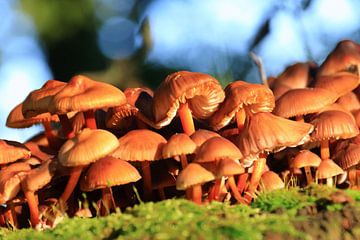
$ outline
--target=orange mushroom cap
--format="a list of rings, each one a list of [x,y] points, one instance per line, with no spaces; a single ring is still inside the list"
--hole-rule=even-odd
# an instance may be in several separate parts
[[[271,112],[275,105],[275,99],[273,94],[271,90],[264,85],[256,84],[252,84],[241,81],[236,81],[229,84],[225,89],[225,94],[226,96],[224,102],[221,103],[219,109],[212,116],[209,120],[209,124],[216,130],[220,129],[225,126],[233,119],[235,115],[240,109],[244,108],[247,112],[252,114],[259,112]]]
[[[321,158],[317,155],[308,150],[302,150],[297,154],[291,162],[291,167],[294,168],[302,168],[307,166],[314,167],[318,167],[321,161]]]
[[[228,158],[234,160],[239,160],[243,158],[243,156],[239,149],[233,143],[226,139],[221,137],[214,137],[209,139],[202,144],[198,150],[194,161],[198,163],[217,161]]]
[[[191,163],[186,166],[186,168],[181,171],[177,178],[176,183],[176,189],[179,190],[184,190],[188,188],[198,184],[202,184],[213,180],[215,179],[215,176],[209,171],[199,165],[199,164],[195,163]]]
[[[29,149],[24,145],[18,142],[13,141],[9,141],[0,139],[0,164],[6,164],[12,162],[14,162],[19,159],[25,159],[30,157],[31,153]]]
[[[51,100],[49,107],[49,111],[54,114],[62,114],[74,111],[86,111],[92,109],[98,109],[112,107],[121,105],[126,103],[126,98],[123,92],[119,89],[109,84],[92,80],[85,76],[81,75],[77,75],[70,79],[67,85],[58,92]]]
[[[317,115],[311,122],[314,126],[314,130],[311,134],[311,140],[315,141],[319,141],[327,139],[345,139],[354,137],[359,134],[359,130],[353,118],[347,114],[341,111],[331,110],[333,111],[329,111],[323,112]]]
[[[111,156],[128,161],[150,161],[157,160],[162,158],[162,149],[165,143],[166,143],[166,139],[159,134],[150,130],[144,129],[140,129],[138,130],[133,130],[129,132],[123,136],[119,138],[118,143],[119,141],[119,146],[111,155]]]
[[[53,96],[65,87],[66,83],[60,81],[54,80],[48,80],[41,88],[33,91],[29,94],[23,102],[22,111],[24,117],[26,118],[33,117],[39,114],[48,112],[49,111],[49,107]]]
[[[59,119],[57,115],[52,115],[49,113],[44,113],[28,118],[24,118],[22,111],[22,103],[20,103],[10,112],[7,118],[6,125],[7,127],[14,128],[25,128],[30,127],[36,124],[39,124],[46,121],[49,122],[53,121],[54,122],[59,122]]]
[[[80,189],[83,191],[92,191],[98,189],[115,186],[122,185],[132,182],[138,181],[141,177],[138,171],[132,165],[127,162],[110,156],[105,157],[100,159],[91,165],[85,174],[82,178],[80,184]]]
[[[302,89],[293,89],[288,91],[279,98],[276,102],[275,108],[273,112],[274,114],[282,117],[287,118],[298,116],[302,116],[308,114],[317,112],[326,106],[331,104],[335,102],[338,96],[331,92],[324,89],[318,88],[304,88]]]
[[[317,178],[320,179],[325,179],[333,177],[339,175],[343,173],[343,171],[333,160],[329,159],[326,159],[322,161],[321,162],[317,169],[316,174]]]
[[[193,140],[187,135],[182,133],[178,134],[175,134],[172,136],[170,138],[164,146],[163,145],[162,154],[163,158],[169,158],[185,154],[185,155],[194,153],[197,147]]]
[[[309,135],[313,130],[313,125],[306,123],[293,121],[276,116],[270,113],[256,113],[245,123],[245,127],[238,137],[237,145],[245,157],[250,158],[256,158],[259,153],[266,152],[273,152],[279,151],[286,147],[294,147],[305,143],[310,139]]]
[[[285,185],[281,178],[280,179],[279,175],[272,171],[266,171],[261,175],[260,186],[263,190],[268,191],[273,191],[279,189],[281,189],[285,187]]]
[[[358,71],[360,71],[360,45],[353,41],[349,40],[343,40],[338,43],[334,50],[330,53],[326,59],[322,64],[317,72],[317,76],[333,75],[335,73],[343,71],[349,71],[352,67],[356,66]]]
[[[66,141],[60,149],[58,155],[59,162],[64,166],[71,167],[87,165],[92,162],[94,162],[103,157],[109,154],[116,149],[119,145],[118,140],[115,135],[105,130],[97,129],[94,130],[86,128],[79,133],[74,137]]]
[[[168,125],[175,116],[181,103],[188,103],[190,109],[194,117],[200,119],[208,119],[218,108],[220,103],[224,100],[225,94],[219,82],[214,78],[207,74],[193,72],[181,71],[169,75],[160,85],[154,94],[153,103],[153,111],[156,125],[160,126],[160,127]]]

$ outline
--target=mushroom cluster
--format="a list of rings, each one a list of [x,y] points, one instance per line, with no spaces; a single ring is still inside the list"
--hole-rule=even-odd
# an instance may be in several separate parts
[[[148,88],[128,88],[123,91],[109,84],[98,82],[81,75],[75,76],[66,83],[50,79],[42,87],[31,92],[8,116],[7,127],[26,128],[36,124],[43,124],[45,131],[23,143],[0,139],[0,225],[18,228],[31,226],[37,229],[42,229],[55,226],[63,215],[87,217],[106,215],[143,201],[156,201],[176,197],[184,197],[199,204],[214,201],[227,201],[231,203],[249,204],[260,191],[269,191],[291,185],[305,186],[313,183],[355,189],[359,188],[360,140],[359,132],[360,112],[360,92],[358,88],[360,77],[360,45],[347,39],[340,42],[319,67],[313,62],[293,64],[277,77],[269,78],[269,87],[240,81],[235,81],[222,88],[217,79],[207,74],[184,71],[173,73],[166,78],[155,91]]]

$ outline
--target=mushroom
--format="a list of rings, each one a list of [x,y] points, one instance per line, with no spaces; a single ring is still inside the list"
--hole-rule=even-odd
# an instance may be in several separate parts
[[[349,40],[343,40],[338,43],[333,51],[332,51],[321,65],[317,73],[317,77],[322,76],[327,76],[332,75],[338,72],[347,71],[351,72],[356,70],[359,71],[360,69],[360,45],[353,41]]]
[[[326,111],[319,114],[315,116],[315,117],[311,122],[315,128],[311,135],[311,141],[320,141],[321,145],[321,159],[325,160],[330,158],[329,143],[329,139],[345,139],[354,137],[359,134],[359,130],[354,120],[350,115],[341,111],[331,110],[330,111]]]
[[[80,184],[80,189],[86,192],[93,191],[97,189],[102,189],[102,201],[105,207],[105,210],[102,215],[108,215],[111,210],[116,208],[115,200],[114,200],[111,187],[116,186],[123,185],[134,182],[138,181],[141,177],[136,168],[127,162],[110,156],[107,156],[100,159],[91,165],[82,178]]]
[[[30,215],[30,221],[33,228],[37,228],[41,226],[39,224],[40,222],[38,204],[37,199],[35,195],[35,192],[42,188],[50,182],[55,173],[57,165],[57,161],[47,160],[41,164],[38,168],[33,169],[26,174],[21,181],[21,185],[29,207]]]
[[[193,140],[192,140],[188,135],[184,134],[179,133],[181,134],[176,134],[170,137],[170,138],[164,146],[163,145],[162,154],[163,158],[176,158],[174,159],[178,161],[180,160],[182,168],[184,169],[188,163],[186,155],[189,154],[193,154],[195,151],[197,147]]]
[[[234,175],[239,175],[244,173],[245,171],[244,169],[238,161],[228,158],[224,158],[218,162],[216,172],[216,178],[227,177],[227,181],[235,199],[240,203],[245,203],[241,195],[238,190],[235,182]]]
[[[357,96],[354,92],[350,92],[340,97],[337,101],[337,103],[346,109],[350,112],[355,113],[359,110],[360,110],[360,104],[359,100]]]
[[[261,177],[262,172],[266,162],[266,152],[274,152],[279,151],[287,147],[294,147],[303,144],[311,139],[309,135],[313,130],[313,125],[306,123],[293,121],[276,116],[270,113],[258,113],[251,116],[247,121],[243,130],[240,134],[237,141],[237,145],[246,159],[244,159],[245,164],[254,162],[254,168],[248,189],[247,200],[250,203],[252,196],[258,185]]]
[[[343,173],[343,171],[333,160],[329,159],[324,159],[326,160],[322,160],[316,172],[316,179],[320,180],[325,179],[326,179],[326,184],[329,186],[333,186],[334,183],[333,178],[335,176],[339,175]]]
[[[191,188],[192,194],[192,201],[198,204],[202,204],[202,190],[201,185],[207,182],[211,181],[215,179],[215,176],[209,171],[199,165],[200,164],[194,163],[189,163],[186,168],[181,171],[176,181],[176,186],[177,190],[185,190],[189,188]]]
[[[221,103],[219,109],[213,114],[209,120],[209,124],[213,129],[218,130],[225,126],[235,117],[239,131],[242,129],[245,121],[246,115],[253,114],[259,112],[271,112],[275,105],[275,101],[274,96],[271,90],[263,85],[257,84],[252,84],[241,81],[236,81],[229,84],[225,89],[225,94],[226,96],[224,102]]]
[[[121,90],[109,84],[95,81],[83,75],[78,75],[71,78],[65,87],[58,92],[51,99],[49,107],[49,111],[54,114],[65,114],[69,112],[76,111],[76,112],[80,111],[84,113],[87,128],[95,129],[97,128],[95,118],[95,110],[98,109],[119,106],[126,103],[126,99],[125,96]]]
[[[285,186],[284,182],[283,182],[279,176],[279,175],[272,171],[266,171],[261,175],[260,184],[259,184],[261,189],[264,191],[273,191],[275,190],[284,188]]]
[[[315,84],[315,88],[322,88],[332,92],[334,94],[339,98],[340,97],[347,94],[355,89],[356,89],[359,84],[359,76],[348,72],[340,72],[330,75],[322,76],[317,78]]]
[[[53,103],[51,103],[53,96],[66,86],[66,83],[60,81],[54,80],[48,80],[42,87],[31,92],[29,94],[23,102],[22,105],[22,113],[25,118],[29,118],[37,116],[37,115],[49,112],[49,107]],[[67,114],[58,114],[59,119],[64,133],[67,138],[71,138],[74,134],[71,127]]]
[[[141,162],[141,167],[143,180],[144,194],[145,199],[148,200],[151,198],[152,190],[152,184],[150,166],[150,162],[158,160],[162,158],[162,149],[165,143],[166,143],[166,139],[159,134],[150,130],[144,129],[137,130],[133,130],[129,132],[123,136],[118,139],[119,147],[115,151],[111,153],[111,156],[127,161]]]
[[[301,89],[293,89],[288,91],[284,94],[276,101],[276,105],[273,112],[274,114],[284,118],[288,118],[295,117],[297,121],[304,121],[303,118],[304,115],[312,113],[316,113],[326,106],[331,104],[335,102],[338,96],[331,92],[327,90],[319,88],[305,88]]]
[[[52,115],[49,113],[44,113],[28,118],[24,118],[22,111],[22,103],[20,103],[13,109],[12,110],[9,114],[6,121],[6,126],[12,128],[27,128],[32,126],[36,124],[42,124],[44,128],[45,132],[44,132],[48,142],[49,146],[55,149],[57,149],[58,148],[60,144],[59,140],[56,135],[54,135],[51,125],[51,122],[59,122],[59,119],[57,115]]]
[[[97,129],[94,130],[86,128],[79,133],[74,137],[66,141],[60,149],[58,155],[59,162],[66,167],[72,167],[72,171],[69,179],[64,191],[60,197],[60,204],[65,203],[68,199],[73,191],[78,181],[83,168],[89,164],[96,161],[105,156],[109,154],[116,149],[119,145],[117,138],[111,133],[105,130]]]
[[[6,211],[4,215],[7,218],[11,225],[16,226],[16,216],[14,213],[13,205],[9,202],[16,197],[19,192],[21,188],[21,177],[27,172],[32,169],[29,164],[21,162],[16,162],[9,165],[4,168],[0,171],[0,204],[5,204],[10,205],[10,209]]]
[[[208,119],[218,108],[220,103],[224,100],[225,94],[219,82],[214,78],[207,74],[193,72],[181,71],[169,75],[160,85],[154,93],[153,104],[153,110],[155,123],[159,128],[168,125],[176,115],[178,112],[182,125],[185,134],[190,135],[195,131],[195,129],[192,117],[193,116],[199,119]]]
[[[9,163],[17,161],[19,159],[26,159],[30,157],[31,156],[31,152],[30,151],[27,147],[20,143],[15,141],[11,141],[5,140],[0,139],[0,165],[3,166]]]
[[[320,158],[315,154],[308,150],[302,150],[295,156],[291,163],[291,167],[294,168],[300,168],[298,169],[304,168],[305,173],[307,182],[308,185],[312,183],[313,181],[312,173],[311,172],[311,167],[318,167],[321,162],[321,158]]]
[[[221,137],[213,137],[204,142],[200,147],[197,152],[194,162],[199,163],[199,164],[213,162],[213,165],[217,166],[219,162],[224,159],[230,159],[234,161],[239,160],[243,158],[243,156],[239,149],[233,143],[226,139]],[[222,178],[218,178],[215,182],[213,189],[209,195],[209,200],[218,199],[219,195],[219,189],[221,188]]]
[[[190,135],[190,138],[194,141],[197,146],[197,149],[207,140],[213,137],[219,137],[221,136],[217,133],[209,130],[201,129],[199,129],[194,132],[194,133]]]
[[[335,157],[336,163],[344,170],[348,172],[348,176],[351,188],[352,187],[357,186],[357,173],[356,166],[359,165],[360,161],[360,146],[356,144],[352,143],[349,143],[347,147],[336,154],[337,157]]]

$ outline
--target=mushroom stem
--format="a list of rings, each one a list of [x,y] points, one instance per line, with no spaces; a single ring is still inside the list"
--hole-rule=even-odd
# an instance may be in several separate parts
[[[166,198],[165,192],[163,187],[159,187],[158,189],[160,200],[165,200]]]
[[[215,180],[215,183],[210,191],[209,196],[208,194],[208,199],[210,202],[214,200],[218,200],[218,194],[220,190],[221,180],[221,178]]]
[[[15,227],[15,224],[13,214],[10,208],[7,208],[5,211],[4,215],[5,215],[6,220],[10,225]]]
[[[70,196],[74,190],[77,184],[81,174],[82,170],[84,166],[79,166],[73,168],[64,191],[60,197],[59,200],[60,203],[66,203]]]
[[[239,133],[240,133],[244,126],[245,121],[246,117],[246,113],[244,109],[242,107],[237,113],[236,111],[235,117],[236,115],[236,120]]]
[[[75,136],[75,135],[70,122],[69,119],[66,114],[59,114],[58,117],[59,117],[63,132],[67,139],[69,139]]]
[[[244,173],[240,175],[238,179],[237,186],[239,193],[242,194],[246,187],[246,184],[248,177],[249,174],[248,173]]]
[[[185,154],[181,154],[180,157],[180,158],[182,169],[186,169],[185,168],[188,164],[187,158]]]
[[[311,173],[311,169],[310,166],[305,166],[304,169],[306,177],[307,183],[307,185],[311,184],[313,182],[313,178]]]
[[[295,115],[295,120],[298,122],[304,122],[304,119],[302,115],[297,115],[296,117]]]
[[[232,192],[235,199],[240,203],[246,204],[245,203],[245,202],[242,198],[241,194],[239,192],[237,187],[235,183],[234,177],[233,176],[229,176],[227,181]]]
[[[104,216],[109,215],[111,211],[111,210],[116,208],[115,200],[114,200],[111,187],[107,187],[102,189],[102,198],[103,206],[101,209],[101,215]]]
[[[254,194],[259,184],[261,177],[262,174],[265,167],[266,162],[266,158],[260,157],[256,162],[255,160],[254,165],[252,174],[250,180],[250,184],[249,184],[245,198],[246,202],[250,204],[252,200]]]
[[[30,216],[30,221],[33,228],[34,228],[38,225],[40,221],[39,217],[39,213],[37,201],[35,196],[34,192],[24,190],[24,194],[27,200],[28,206],[29,206]]]
[[[141,164],[142,174],[143,179],[144,197],[145,200],[150,200],[152,197],[152,180],[150,168],[150,162],[148,161],[143,161]]]
[[[322,140],[321,143],[321,147],[320,151],[321,159],[323,160],[330,159],[329,143],[329,141],[327,140]]]
[[[333,187],[334,181],[333,182],[333,177],[330,177],[326,179],[326,185],[328,186]]]
[[[184,133],[190,136],[191,134],[195,132],[195,129],[193,120],[191,112],[188,106],[188,103],[181,103],[179,107],[178,112],[180,118]]]
[[[192,186],[192,201],[197,204],[202,204],[202,189],[200,184],[199,184]]]
[[[84,112],[84,116],[86,124],[86,127],[92,129],[97,129],[97,126],[95,116],[95,111],[91,109],[89,110],[88,110]]]
[[[58,142],[55,135],[53,134],[51,125],[49,121],[44,121],[46,122],[42,122],[42,124],[44,128],[45,132],[44,133],[50,147],[50,148],[55,149],[59,148],[58,147]]]

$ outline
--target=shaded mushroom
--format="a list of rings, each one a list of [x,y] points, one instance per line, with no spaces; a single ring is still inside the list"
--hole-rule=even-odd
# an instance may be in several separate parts
[[[133,130],[129,132],[123,136],[118,139],[119,146],[111,155],[111,156],[127,161],[137,161],[141,162],[142,175],[143,179],[144,189],[144,195],[146,200],[151,199],[152,189],[152,184],[150,166],[150,162],[158,160],[162,158],[162,149],[167,140],[161,136],[161,135],[155,132],[145,129],[138,130]]]
[[[185,190],[189,188],[191,188],[192,194],[192,201],[198,204],[202,204],[202,189],[201,185],[207,182],[211,181],[215,179],[215,176],[209,171],[199,165],[199,164],[195,163],[189,163],[186,168],[181,171],[176,181],[176,186],[177,190]]]
[[[114,200],[111,187],[115,186],[122,185],[138,181],[141,177],[136,168],[127,162],[110,156],[106,156],[98,160],[92,164],[83,176],[80,183],[80,189],[85,192],[92,191],[98,189],[102,189],[102,200],[105,206],[105,210],[103,215],[107,215],[111,210],[116,208],[115,200]]]

